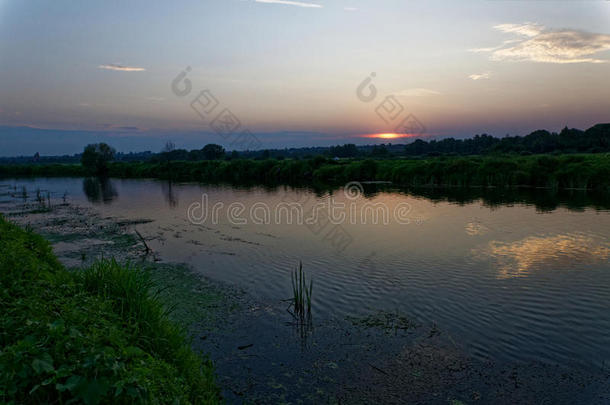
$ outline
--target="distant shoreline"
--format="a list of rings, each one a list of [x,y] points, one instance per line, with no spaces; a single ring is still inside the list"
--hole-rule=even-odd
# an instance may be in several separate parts
[[[413,187],[489,187],[525,187],[549,189],[610,191],[610,154],[562,154],[558,155],[536,155],[448,156],[417,158],[375,159],[330,159],[320,156],[308,159],[275,159],[255,160],[247,159],[151,162],[114,162],[109,164],[107,176],[119,178],[150,178],[200,182],[226,182],[232,184],[288,184],[311,185],[316,184],[339,185],[352,181],[369,182],[391,182],[395,185]],[[0,165],[0,177],[87,177],[91,174],[80,164],[24,164],[20,165]]]

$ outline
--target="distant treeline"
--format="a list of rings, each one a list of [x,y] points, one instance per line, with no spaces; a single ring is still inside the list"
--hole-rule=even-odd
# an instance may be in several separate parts
[[[502,154],[519,154],[523,155],[557,153],[610,153],[610,124],[598,124],[585,131],[565,128],[559,133],[537,130],[526,136],[508,136],[500,138],[484,134],[465,139],[445,138],[447,139],[426,141],[419,139],[406,145],[402,144],[359,145],[347,144],[328,147],[312,147],[258,150],[254,151],[226,151],[219,145],[209,144],[199,149],[188,150],[175,148],[173,144],[160,152],[115,153],[114,162],[123,162],[148,161],[157,163],[167,161],[195,161],[225,159],[254,159],[258,160],[275,159],[307,159],[319,156],[334,158],[367,158],[384,159],[405,156],[456,156]],[[79,163],[83,154],[68,156],[37,156],[26,156],[10,158],[0,158],[0,164],[26,164]]]
[[[445,186],[480,187],[525,186],[564,189],[577,188],[610,191],[610,154],[566,154],[562,155],[507,155],[485,156],[449,156],[418,158],[386,159],[331,159],[321,156],[311,159],[273,159],[257,160],[247,159],[188,161],[143,162],[138,163],[118,162],[111,163],[106,174],[111,177],[136,178],[154,178],[213,183],[222,182],[237,184],[343,184],[350,181],[390,181],[399,185],[420,187],[424,186],[441,187]],[[0,165],[0,176],[85,176],[89,174],[81,165]]]
[[[39,164],[43,165],[50,164],[59,164],[80,163],[82,158],[83,153],[78,153],[80,154],[55,156],[42,156],[38,154],[31,156],[5,157],[0,157],[0,164]],[[135,152],[123,153],[119,152],[114,155],[114,160],[117,161],[129,162],[140,161],[147,161],[157,154],[149,151],[145,152]]]
[[[548,153],[578,153],[587,152],[591,153],[610,152],[610,124],[598,124],[585,131],[565,128],[559,133],[551,133],[545,130],[538,130],[526,136],[509,136],[502,138],[496,138],[485,134],[466,139],[459,139],[449,138],[438,141],[434,140],[427,142],[419,139],[405,146],[405,154],[412,156],[449,154],[466,155],[479,155],[499,153],[541,154]]]

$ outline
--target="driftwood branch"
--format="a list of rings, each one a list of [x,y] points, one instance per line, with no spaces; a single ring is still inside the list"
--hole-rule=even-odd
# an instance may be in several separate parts
[[[134,228],[135,233],[136,233],[141,240],[143,244],[144,245],[146,250],[146,254],[148,254],[152,252],[152,249],[149,247],[144,238],[137,229]]]
[[[381,369],[377,367],[370,363],[368,364],[375,370],[386,375],[388,375],[388,373]]]

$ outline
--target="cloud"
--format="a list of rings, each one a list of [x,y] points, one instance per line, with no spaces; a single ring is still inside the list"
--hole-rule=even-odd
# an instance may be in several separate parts
[[[443,93],[440,92],[435,90],[423,88],[413,88],[409,89],[406,89],[394,94],[397,96],[418,97],[423,96],[439,95]]]
[[[544,27],[537,24],[527,23],[522,25],[514,24],[502,24],[494,26],[495,29],[503,32],[510,33],[515,33],[522,36],[530,37],[534,37],[540,34],[544,29]]]
[[[468,76],[471,79],[475,81],[482,79],[489,79],[491,75],[491,73],[490,72],[486,72],[484,73],[476,74],[472,74]]]
[[[347,11],[357,11],[358,9],[354,7],[344,7],[344,10]]]
[[[294,6],[306,8],[321,8],[324,6],[317,4],[311,3],[298,1],[282,0],[253,0],[258,3],[277,4]]]
[[[135,72],[144,71],[147,69],[140,67],[126,66],[119,64],[107,64],[105,65],[99,65],[98,68],[108,70],[118,71]]]
[[[488,52],[492,52],[499,49],[503,48],[506,45],[513,43],[521,42],[521,39],[512,39],[514,40],[509,40],[503,41],[503,42],[500,46],[491,47],[475,48],[469,49],[470,52],[481,53]]]
[[[558,30],[551,30],[539,24],[526,23],[521,25],[515,24],[502,24],[494,26],[495,30],[516,35],[518,38],[506,41],[502,45],[495,47],[470,49],[471,52],[491,53],[490,59],[496,61],[525,61],[562,64],[573,63],[604,63],[609,60],[595,58],[591,55],[604,51],[610,50],[610,35],[593,33],[577,30],[564,29]]]

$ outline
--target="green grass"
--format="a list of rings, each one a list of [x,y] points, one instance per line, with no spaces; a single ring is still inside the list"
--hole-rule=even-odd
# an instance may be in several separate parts
[[[372,159],[350,159],[335,161],[322,156],[300,160],[284,159],[250,160],[244,159],[200,161],[144,162],[129,163],[117,162],[110,164],[108,173],[110,177],[133,178],[155,178],[204,182],[226,182],[236,184],[344,184],[351,181],[391,181],[396,184],[405,186],[446,187],[512,187],[523,186],[556,189],[585,189],[610,191],[610,154],[592,154],[532,155],[523,156],[516,154],[473,156],[449,156],[418,158]],[[0,176],[84,176],[84,171],[80,165],[0,165]]]
[[[180,403],[220,403],[211,362],[191,350],[184,330],[169,320],[165,308],[154,292],[155,288],[147,271],[137,267],[121,265],[112,260],[101,261],[81,271],[69,272],[56,260],[47,241],[30,231],[21,229],[0,217],[0,403]]]

